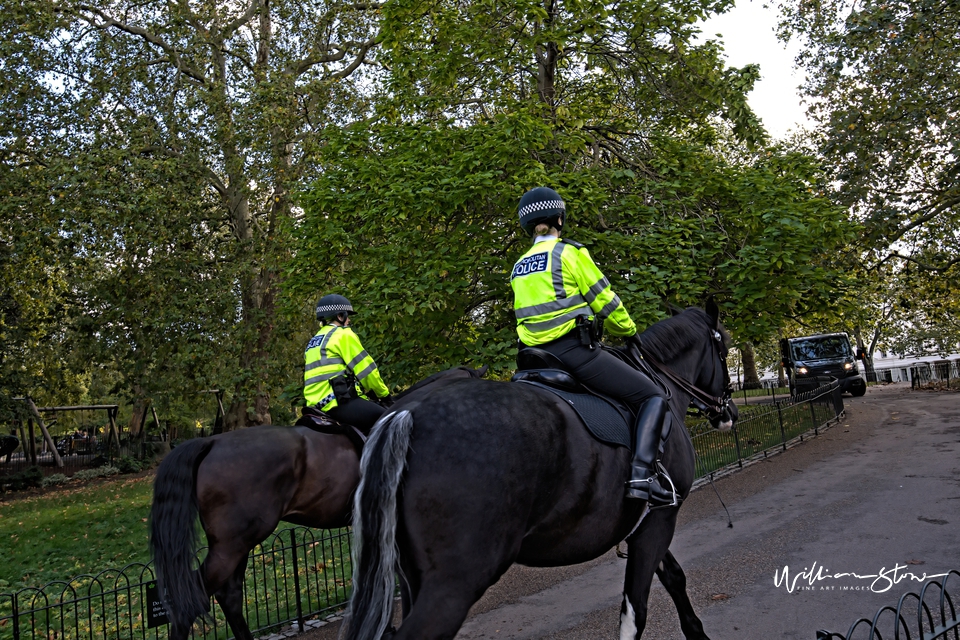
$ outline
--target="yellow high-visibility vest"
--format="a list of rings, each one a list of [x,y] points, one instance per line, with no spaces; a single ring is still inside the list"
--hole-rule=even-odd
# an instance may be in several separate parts
[[[577,316],[592,318],[595,314],[604,319],[605,332],[615,336],[630,336],[636,333],[636,327],[619,298],[612,290],[609,282],[595,265],[586,248],[579,244],[557,239],[536,242],[515,264],[511,276],[518,335],[521,341],[530,347],[543,344],[563,336],[574,328]]]
[[[388,396],[389,392],[381,377],[375,362],[363,347],[357,335],[349,328],[330,324],[322,327],[310,341],[305,349],[304,396],[308,406],[317,405],[323,412],[338,406],[330,380],[349,371],[353,373],[363,388],[382,398]]]

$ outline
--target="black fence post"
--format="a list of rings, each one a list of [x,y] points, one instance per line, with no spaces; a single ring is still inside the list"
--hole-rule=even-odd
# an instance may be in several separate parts
[[[20,640],[19,615],[17,603],[18,601],[18,595],[15,591],[12,595],[12,605],[13,627],[13,640]]]
[[[295,596],[298,627],[298,632],[305,632],[305,622],[303,613],[298,565],[297,550],[295,528],[290,528],[290,534],[293,563]]]
[[[781,403],[779,402],[774,402],[775,406],[776,406],[779,425],[781,433],[781,437],[782,447],[785,452],[786,449],[786,441],[785,430],[783,421]]]
[[[739,441],[738,430],[737,426],[735,423],[733,427],[733,432],[735,440],[735,445],[737,453],[738,465],[741,469],[743,466],[743,458]]]
[[[815,398],[811,398],[808,402],[808,405],[810,409],[811,419],[814,429],[815,435],[818,435],[818,427],[815,409],[814,408],[814,402]]]

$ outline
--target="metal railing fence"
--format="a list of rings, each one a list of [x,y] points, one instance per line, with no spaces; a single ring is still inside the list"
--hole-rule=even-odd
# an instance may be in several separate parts
[[[960,360],[941,360],[916,362],[890,367],[877,367],[870,371],[865,371],[865,377],[868,383],[894,383],[903,382],[910,383],[912,388],[927,388],[936,387],[953,388],[960,387],[958,380],[960,376]]]
[[[164,612],[157,601],[155,578],[152,563],[132,563],[120,569],[109,569],[94,575],[81,575],[69,581],[56,581],[39,588],[24,588],[12,593],[0,594],[0,640],[128,640],[166,637]],[[249,556],[244,593],[245,618],[255,634],[296,623],[298,629],[304,629],[308,619],[336,609],[348,601],[350,569],[350,530],[316,530],[302,527],[279,530],[253,550]],[[194,626],[194,637],[212,640],[227,639],[231,634],[221,611],[211,600],[211,618]],[[205,552],[203,548],[198,554],[198,561]]]
[[[695,486],[740,468],[777,450],[785,450],[811,433],[818,434],[820,429],[841,418],[844,412],[843,401],[838,380],[834,380],[828,384],[796,396],[749,406],[740,406],[740,418],[732,430],[725,433],[714,430],[706,420],[688,425],[697,455]]]
[[[873,640],[877,638],[901,638],[905,640],[946,640],[950,638],[960,640],[960,617],[957,610],[957,605],[947,589],[947,583],[950,578],[960,579],[960,572],[952,569],[941,581],[931,580],[924,584],[920,592],[908,592],[901,597],[896,606],[887,606],[880,608],[872,618],[861,618],[853,623],[846,634],[820,630],[816,632],[816,640]]]

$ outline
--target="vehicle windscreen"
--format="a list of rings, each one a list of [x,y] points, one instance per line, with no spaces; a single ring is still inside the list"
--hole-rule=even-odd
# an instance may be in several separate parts
[[[831,337],[813,338],[795,341],[791,341],[794,357],[798,361],[820,360],[845,358],[852,356],[849,340],[842,336],[833,336]]]

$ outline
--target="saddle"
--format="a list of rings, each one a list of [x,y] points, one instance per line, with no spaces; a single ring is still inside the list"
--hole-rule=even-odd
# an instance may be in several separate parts
[[[632,426],[636,418],[627,407],[614,399],[591,390],[573,377],[570,373],[564,370],[561,361],[554,355],[544,350],[530,347],[520,349],[517,356],[518,370],[510,381],[533,385],[543,389],[559,397],[574,409],[594,438],[601,442],[615,446],[632,447]]]
[[[295,426],[302,426],[321,433],[333,435],[344,435],[350,440],[359,456],[367,439],[366,435],[354,426],[339,422],[315,407],[307,406],[302,408],[300,418],[296,421]]]

